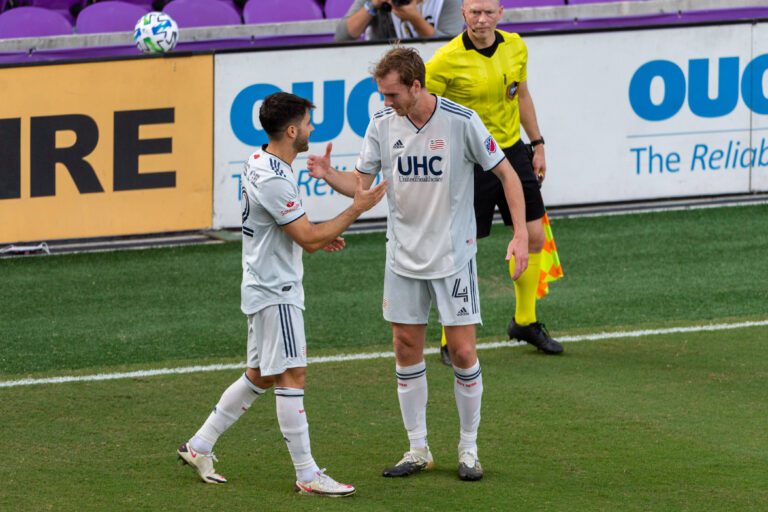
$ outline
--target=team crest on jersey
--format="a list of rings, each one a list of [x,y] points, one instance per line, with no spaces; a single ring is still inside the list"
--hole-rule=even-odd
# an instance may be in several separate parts
[[[248,217],[250,212],[250,208],[249,201],[246,188],[243,186],[241,189],[241,212],[242,222],[246,221]]]
[[[492,136],[489,136],[485,139],[484,144],[486,149],[489,155],[491,155],[497,151],[497,146],[496,142],[493,138]]]
[[[432,151],[442,150],[445,149],[446,145],[446,141],[443,139],[440,138],[436,139],[430,139],[429,142],[429,149]]]

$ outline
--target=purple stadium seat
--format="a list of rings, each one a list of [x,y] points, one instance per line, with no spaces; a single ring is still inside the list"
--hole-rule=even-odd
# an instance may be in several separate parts
[[[289,8],[284,0],[249,0],[246,4],[243,10],[243,16],[245,24],[269,23],[312,20],[323,19],[322,9],[312,0],[291,0]]]
[[[122,32],[132,32],[139,19],[149,11],[148,7],[121,1],[108,1],[88,5],[78,15],[76,23],[76,32],[83,34]]]
[[[180,28],[204,27],[211,26],[238,25],[242,23],[240,15],[232,5],[226,2],[218,0],[173,0],[163,8],[163,11],[170,15],[176,22]]]
[[[65,16],[58,12],[39,7],[29,7],[25,6],[11,9],[0,14],[0,39],[31,37],[42,37],[73,34],[72,26]]]
[[[501,0],[500,4],[506,9],[538,7],[559,6],[565,5],[565,0]]]
[[[154,10],[153,8],[154,0],[94,0],[97,1],[102,2],[121,1],[125,3],[133,4],[141,6],[147,8],[148,12]]]
[[[346,14],[352,4],[353,4],[354,0],[326,0],[324,8],[325,18],[332,19],[343,18]]]
[[[0,0],[0,12],[4,11],[7,3],[7,0]]]
[[[16,5],[39,7],[58,12],[68,19],[69,23],[74,25],[73,9],[75,13],[84,5],[86,0],[23,0],[15,2]]]

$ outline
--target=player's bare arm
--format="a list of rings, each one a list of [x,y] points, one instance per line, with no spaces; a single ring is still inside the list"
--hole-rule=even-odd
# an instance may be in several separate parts
[[[357,175],[362,181],[363,189],[369,189],[374,180],[375,176],[357,172],[347,172],[339,171],[332,166],[330,157],[332,148],[332,143],[328,142],[324,155],[310,155],[306,164],[312,178],[325,180],[334,190],[348,197],[354,197],[357,184]]]
[[[399,6],[392,4],[392,11],[401,21],[410,22],[420,37],[432,37],[435,33],[435,27],[428,22],[422,15],[417,6],[417,2],[412,1],[408,4]]]
[[[520,116],[521,123],[530,141],[542,138],[538,124],[534,105],[530,91],[527,85],[527,81],[524,81],[519,84],[518,91],[518,96]],[[544,144],[539,144],[534,148],[533,165],[534,172],[540,181],[544,181],[546,174],[546,165]]]
[[[332,220],[316,224],[311,223],[306,215],[282,227],[287,234],[306,251],[312,253],[328,246],[339,247],[333,243],[360,215],[375,206],[385,195],[388,182],[384,181],[373,187],[364,188],[363,180],[358,172],[352,175],[356,182],[356,187],[354,191],[352,205]]]
[[[371,22],[373,16],[364,5],[357,11],[348,17],[346,21],[348,31],[351,38],[354,39],[360,37]],[[376,9],[380,8],[383,3],[387,3],[383,0],[371,0],[371,6]]]
[[[525,218],[525,205],[522,187],[517,174],[506,158],[491,170],[501,181],[512,219],[514,234],[508,246],[506,260],[515,259],[515,272],[513,276],[514,281],[524,272],[528,264],[528,235]]]

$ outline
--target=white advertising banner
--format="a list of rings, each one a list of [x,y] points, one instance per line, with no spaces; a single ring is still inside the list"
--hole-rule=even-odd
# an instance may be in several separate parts
[[[542,190],[548,205],[555,206],[750,192],[768,190],[768,103],[765,71],[768,67],[768,30],[763,25],[733,25],[525,37],[529,52],[528,82],[536,107],[540,128],[546,140],[548,174]],[[310,220],[328,220],[346,207],[351,201],[310,177],[305,165],[308,153],[322,154],[328,141],[333,143],[332,164],[343,170],[353,169],[370,116],[384,104],[368,71],[387,49],[385,44],[216,55],[214,228],[239,226],[239,179],[242,163],[254,148],[267,142],[258,120],[258,109],[264,96],[282,90],[306,97],[315,103],[310,151],[298,157],[294,165]],[[426,61],[443,43],[416,44]],[[366,218],[385,217],[385,207],[382,203],[366,214]]]
[[[546,143],[548,174],[543,191],[548,205],[581,204],[745,192],[749,191],[752,156],[750,141],[760,157],[760,140],[750,138],[750,88],[741,78],[750,63],[752,28],[748,24],[717,27],[697,27],[528,38],[529,54],[529,83]]]
[[[321,221],[334,217],[350,204],[351,200],[334,192],[325,182],[312,178],[306,168],[308,154],[322,154],[330,141],[333,145],[332,164],[342,170],[353,170],[371,114],[384,107],[383,101],[369,72],[371,66],[389,48],[385,45],[362,45],[320,49],[305,49],[216,55],[216,65],[214,207],[213,228],[240,226],[239,181],[243,163],[253,149],[267,142],[266,135],[261,128],[258,118],[258,110],[264,97],[278,91],[291,92],[310,100],[317,106],[312,115],[315,129],[311,136],[309,152],[298,155],[294,165],[305,208],[311,221]],[[386,206],[383,201],[362,218],[386,218]],[[421,54],[431,56],[433,50]]]
[[[753,97],[752,101],[751,146],[756,152],[755,160],[751,175],[750,192],[768,192],[768,76],[766,72],[768,68],[768,24],[758,24],[753,27],[754,36],[752,50],[752,67],[750,71],[751,77],[746,73],[742,76],[742,81],[751,79],[753,84],[751,93]]]

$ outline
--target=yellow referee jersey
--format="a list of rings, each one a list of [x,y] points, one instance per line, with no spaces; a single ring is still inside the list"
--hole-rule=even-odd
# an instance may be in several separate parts
[[[496,43],[489,50],[493,49],[492,56],[485,56],[476,49],[466,32],[459,35],[440,48],[426,64],[426,87],[430,92],[444,97],[475,110],[497,142],[504,148],[510,147],[520,139],[520,120],[517,90],[519,83],[527,80],[527,47],[518,34],[496,30]]]

